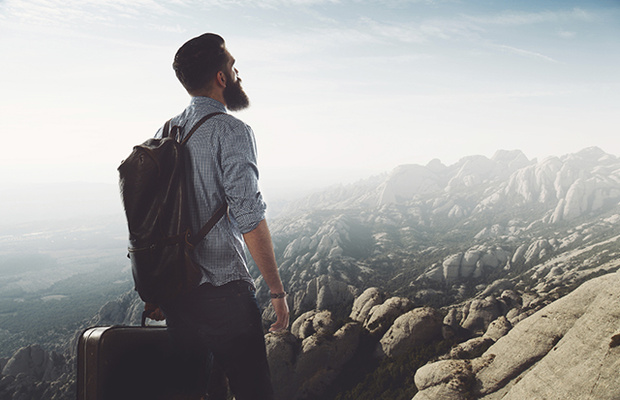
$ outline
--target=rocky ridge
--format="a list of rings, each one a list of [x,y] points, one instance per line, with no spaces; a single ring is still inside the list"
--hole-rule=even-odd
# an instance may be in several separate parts
[[[582,280],[591,272],[590,267],[613,259],[617,254],[616,242],[620,234],[620,159],[597,148],[589,148],[575,154],[549,158],[540,162],[528,160],[521,151],[498,151],[491,159],[481,156],[466,157],[454,165],[446,166],[435,160],[425,166],[409,165],[397,167],[391,173],[346,186],[336,187],[293,203],[270,225],[282,276],[290,292],[295,294],[293,308],[298,315],[313,308],[317,303],[303,297],[309,281],[325,275],[359,290],[372,286],[416,300],[419,305],[430,304],[442,306],[471,298],[480,288],[504,277],[510,277],[513,283],[527,285],[533,280],[539,281],[535,290],[550,290],[552,286],[570,285]],[[259,296],[267,304],[266,291],[259,279]]]
[[[365,360],[392,359],[413,354],[416,350],[429,344],[447,340],[457,343],[449,352],[415,372],[415,387],[409,388],[411,393],[420,390],[415,399],[444,399],[555,398],[558,384],[563,385],[563,397],[572,398],[612,399],[619,395],[615,383],[619,377],[620,353],[616,351],[620,340],[619,288],[620,272],[614,272],[588,281],[568,295],[555,301],[552,293],[534,299],[530,293],[500,289],[485,297],[481,295],[469,304],[442,308],[416,307],[406,298],[390,297],[375,287],[369,288],[356,297],[345,320],[337,320],[331,311],[317,309],[303,313],[292,324],[289,332],[265,335],[267,350],[277,399],[285,400],[325,398],[324,394],[336,381],[348,364],[370,344],[372,351],[367,353]],[[34,345],[18,351],[3,367],[0,394],[10,393],[14,399],[73,399],[72,358],[49,353]],[[133,292],[103,306],[91,322],[95,324],[138,324],[140,299]],[[617,263],[601,267],[605,270],[619,267]],[[590,397],[582,395],[587,388]]]
[[[541,310],[554,304],[560,309],[570,309],[570,302],[561,303],[574,288],[601,285],[619,269],[620,209],[620,160],[594,147],[575,154],[531,162],[520,152],[498,152],[491,160],[481,156],[468,157],[449,167],[435,160],[426,166],[400,166],[389,174],[319,193],[290,205],[288,210],[270,224],[282,277],[290,293],[289,304],[294,316],[290,333],[266,336],[273,376],[281,399],[319,399],[336,384],[348,362],[357,362],[362,352],[366,360],[396,360],[440,340],[456,344],[439,362],[420,368],[411,392],[428,399],[441,392],[448,398],[498,398],[523,384],[525,371],[530,371],[570,334],[569,326],[540,346],[541,352],[529,358],[530,364],[520,364],[518,352],[511,360],[518,364],[491,386],[485,378],[498,364],[493,361],[503,341],[518,349],[517,341],[528,341],[525,322],[542,318]],[[140,305],[134,294],[129,294],[105,306],[90,324],[137,324]],[[7,370],[0,382],[0,393],[28,393]],[[599,388],[604,388],[605,379],[618,377],[606,367],[617,362],[612,351],[600,361]],[[266,288],[259,277],[257,281],[259,299],[265,306],[265,325],[273,319]],[[71,392],[69,380],[41,384]],[[596,316],[617,324],[618,316],[611,312]],[[595,325],[594,319],[585,318],[589,311],[568,311]],[[74,356],[73,343],[62,356],[68,361]],[[619,341],[606,327],[605,340]],[[565,353],[578,344],[570,341]]]

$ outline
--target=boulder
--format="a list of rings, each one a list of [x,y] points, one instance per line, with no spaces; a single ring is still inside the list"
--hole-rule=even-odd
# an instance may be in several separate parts
[[[412,348],[437,340],[441,340],[442,336],[442,321],[443,317],[439,311],[430,307],[422,307],[410,311],[397,318],[392,326],[385,335],[381,338],[377,347],[377,355],[380,357],[394,357],[405,353]]]
[[[345,283],[336,279],[333,276],[323,275],[309,281],[305,290],[295,295],[294,313],[299,314],[309,310],[317,309],[319,310],[330,309],[330,310],[348,307],[352,304],[357,293],[357,289],[353,286]]]
[[[453,359],[470,359],[478,357],[482,355],[495,341],[489,337],[483,336],[470,339],[453,347],[450,351],[449,356]]]
[[[530,245],[524,255],[526,265],[527,264],[532,264],[536,262],[545,257],[552,248],[547,239],[540,239],[530,244]]]
[[[296,356],[299,347],[297,339],[289,332],[270,333],[265,336],[265,341],[269,366],[273,383],[275,400],[289,400],[293,398],[297,388],[295,384],[294,379]]]
[[[495,342],[508,333],[512,329],[512,325],[505,316],[501,316],[489,324],[489,326],[483,337],[492,339]]]
[[[351,319],[362,323],[365,321],[373,307],[382,303],[382,296],[379,289],[373,287],[367,289],[358,297],[354,301],[350,315]]]
[[[461,276],[461,264],[463,257],[463,253],[459,253],[450,256],[445,259],[442,264],[443,268],[443,275],[444,279],[448,282],[452,282],[457,279]]]
[[[489,296],[485,298],[473,300],[469,306],[467,311],[465,320],[461,324],[462,327],[473,332],[484,332],[488,328],[489,324],[502,314],[502,307],[499,301],[493,296]]]
[[[419,391],[412,400],[435,400],[439,399],[452,400],[460,400],[465,399],[464,394],[468,393],[474,380],[474,375],[472,370],[470,361],[466,360],[443,360],[432,364],[428,364],[418,369],[415,374],[414,382]]]
[[[347,323],[332,336],[315,334],[303,340],[300,353],[297,360],[294,377],[297,387],[295,399],[314,398],[319,397],[340,373],[344,364],[350,360],[358,346],[361,328],[359,323]]]
[[[317,310],[313,310],[303,314],[295,320],[291,326],[291,333],[298,338],[302,340],[317,333],[321,335],[329,334],[333,334],[336,329],[335,322],[332,317],[332,312],[325,310],[321,311]]]
[[[444,360],[425,365],[417,370],[414,377],[414,382],[419,391],[412,400],[470,400],[475,397],[472,396],[473,389],[476,383],[475,377],[477,372],[493,360],[493,356],[485,356],[471,360]]]
[[[412,306],[411,301],[405,298],[397,297],[391,297],[382,304],[372,307],[367,318],[364,323],[363,327],[373,336],[382,336],[389,328],[396,319],[398,317],[408,311]]]
[[[362,328],[360,323],[350,321],[335,332],[325,331],[317,332],[300,340],[290,333],[270,333],[265,336],[267,355],[271,371],[276,400],[291,400],[317,397],[321,395],[325,390],[341,372],[343,367],[354,355],[358,347]]]

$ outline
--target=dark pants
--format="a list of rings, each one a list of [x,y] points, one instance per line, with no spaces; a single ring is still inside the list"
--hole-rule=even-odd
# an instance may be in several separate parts
[[[199,352],[205,356],[205,360],[210,361],[212,355],[217,365],[224,371],[236,400],[273,400],[273,392],[267,360],[261,316],[253,288],[249,283],[242,281],[235,281],[219,287],[206,284],[162,307],[166,317],[169,332],[174,341],[190,355]],[[205,376],[205,388],[207,380]]]

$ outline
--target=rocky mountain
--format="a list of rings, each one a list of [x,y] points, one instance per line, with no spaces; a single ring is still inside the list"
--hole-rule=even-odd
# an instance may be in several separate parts
[[[350,293],[372,286],[408,297],[420,304],[447,305],[470,298],[479,290],[478,285],[488,285],[498,279],[520,277],[511,284],[533,280],[540,284],[565,285],[583,280],[595,267],[613,259],[617,253],[614,245],[619,233],[620,159],[597,148],[589,148],[577,153],[538,161],[528,160],[521,151],[498,151],[491,159],[481,156],[467,157],[448,167],[435,160],[425,166],[406,165],[395,168],[391,173],[346,186],[339,186],[292,203],[271,225],[282,275],[294,298],[293,309],[298,313],[308,311],[319,302],[330,302],[307,284],[324,275],[349,286],[344,290]]]
[[[344,333],[336,329],[356,330],[346,322],[356,321],[354,303],[367,296],[378,299],[377,293],[389,293],[391,297],[384,302],[368,302],[367,309],[389,308],[392,316],[374,337],[372,317],[358,319],[363,337],[370,336],[376,339],[375,356],[393,359],[437,338],[459,342],[470,339],[450,351],[461,358],[478,356],[513,327],[590,279],[617,271],[620,266],[620,159],[597,148],[589,148],[577,153],[543,160],[529,160],[519,151],[499,151],[490,159],[480,156],[466,157],[454,165],[445,166],[436,160],[425,166],[407,165],[398,167],[388,174],[346,186],[335,187],[293,203],[271,226],[283,278],[291,292],[291,308],[299,318],[316,318],[316,310],[330,310],[332,318],[342,320],[328,336],[332,349],[325,354],[336,354]],[[322,360],[328,371],[312,378],[327,388],[342,367],[342,357],[337,363]],[[291,333],[301,341],[301,350],[291,351],[298,356],[284,370],[300,378],[293,367],[303,359],[309,338]],[[474,398],[487,392],[465,390],[460,398]],[[307,386],[299,385],[293,390],[289,393],[307,393]],[[259,295],[266,300],[266,290],[259,281]],[[617,315],[610,313],[605,317],[620,324]],[[268,307],[264,316],[266,320],[274,319]],[[377,289],[372,296],[364,290],[370,287]],[[503,382],[517,377],[508,375]],[[294,383],[292,376],[283,380]],[[430,396],[421,398],[454,398]],[[421,325],[429,331],[419,331]]]
[[[425,166],[404,164],[387,174],[320,192],[289,204],[270,225],[283,280],[290,294],[289,303],[293,316],[290,333],[265,335],[278,399],[416,399],[617,398],[620,331],[620,316],[617,312],[620,227],[620,158],[590,147],[578,153],[532,161],[519,151],[499,151],[491,158],[473,155],[447,167],[436,159]],[[72,342],[61,356],[49,353],[41,357],[46,383],[39,383],[36,399],[49,399],[49,387],[64,388],[56,393],[71,393],[71,382],[59,356],[70,366],[75,346]],[[140,304],[134,293],[130,293],[104,306],[90,324],[137,324]],[[29,387],[8,365],[36,365],[26,356],[39,350],[31,348],[19,356],[27,361],[3,360],[0,395],[28,393]],[[256,279],[266,326],[274,319],[265,285],[260,278]]]

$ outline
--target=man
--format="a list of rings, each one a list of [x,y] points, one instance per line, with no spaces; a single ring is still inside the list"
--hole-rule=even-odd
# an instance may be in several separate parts
[[[216,112],[224,113],[208,119],[194,134],[186,144],[188,168],[189,207],[192,218],[192,228],[196,233],[222,204],[228,204],[229,212],[193,250],[192,258],[201,267],[202,279],[199,287],[167,304],[160,304],[172,337],[192,351],[212,353],[215,360],[225,373],[236,400],[265,400],[273,397],[263,335],[260,311],[256,302],[254,281],[248,272],[244,249],[246,245],[272,295],[272,304],[278,318],[269,331],[278,331],[288,328],[289,312],[284,289],[278,271],[270,234],[265,219],[265,204],[258,188],[258,172],[256,162],[256,146],[251,128],[238,119],[226,113],[226,109],[236,111],[249,106],[249,101],[241,86],[241,80],[234,65],[235,60],[226,48],[224,40],[216,34],[204,34],[185,43],[176,53],[173,67],[178,78],[192,98],[189,106],[180,114],[172,119],[172,125],[182,126],[181,137],[203,116]],[[154,305],[147,304],[146,308],[155,318],[159,312]],[[155,136],[162,137],[161,128]]]

